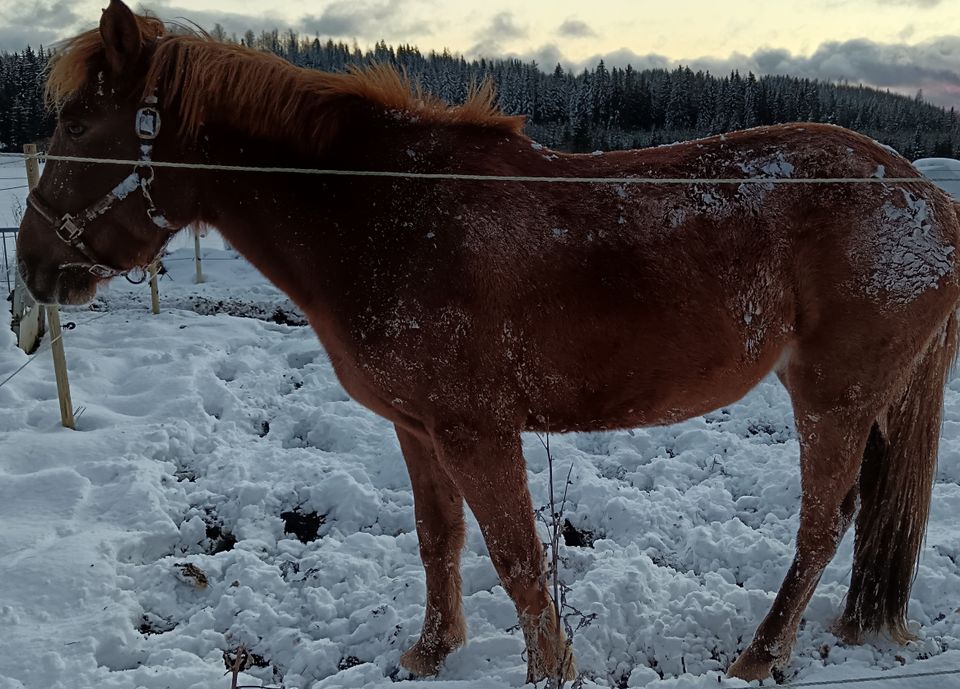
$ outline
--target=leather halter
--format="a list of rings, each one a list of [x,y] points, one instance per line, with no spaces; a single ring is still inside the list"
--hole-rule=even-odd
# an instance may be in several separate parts
[[[129,269],[118,269],[104,263],[84,241],[83,236],[91,222],[105,213],[139,187],[147,204],[146,214],[159,229],[169,229],[170,225],[155,207],[150,191],[154,176],[151,158],[153,142],[160,130],[160,116],[156,107],[157,99],[155,95],[145,99],[144,104],[137,112],[135,118],[135,130],[140,141],[140,156],[132,172],[101,199],[76,214],[65,213],[61,216],[33,190],[28,196],[27,203],[43,218],[53,226],[56,235],[64,242],[84,255],[90,262],[75,262],[60,264],[60,269],[71,267],[82,267],[97,278],[109,278],[128,274],[142,265]],[[156,256],[161,254],[166,245],[165,243]]]

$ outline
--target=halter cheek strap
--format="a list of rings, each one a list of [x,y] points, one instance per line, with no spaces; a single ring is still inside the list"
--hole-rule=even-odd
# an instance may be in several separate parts
[[[27,200],[28,204],[53,226],[56,234],[62,241],[79,251],[89,260],[89,264],[70,263],[62,264],[60,268],[82,265],[87,267],[90,272],[98,277],[107,278],[123,274],[127,271],[112,268],[100,262],[93,252],[83,241],[83,235],[89,223],[106,212],[116,203],[122,200],[140,185],[140,174],[135,170],[111,191],[96,203],[76,215],[67,213],[58,219],[54,210],[44,202],[35,191],[31,192]]]
[[[141,142],[138,162],[130,174],[97,202],[76,214],[66,213],[61,216],[34,191],[29,194],[26,202],[54,228],[57,237],[84,255],[89,262],[76,262],[61,264],[59,268],[84,267],[97,278],[109,278],[121,275],[127,275],[134,269],[120,269],[112,267],[101,261],[83,239],[83,235],[92,221],[104,214],[139,187],[146,202],[148,218],[160,229],[169,229],[170,225],[156,208],[150,190],[154,177],[154,170],[151,164],[152,144],[160,130],[160,115],[155,106],[157,101],[156,96],[150,96],[136,113],[135,130]],[[165,243],[157,255],[166,247]]]

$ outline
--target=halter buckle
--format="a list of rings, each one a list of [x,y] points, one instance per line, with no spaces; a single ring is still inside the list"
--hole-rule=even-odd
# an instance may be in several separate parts
[[[104,279],[110,278],[118,275],[118,271],[102,264],[94,264],[89,266],[88,272],[96,277]]]
[[[159,111],[152,107],[141,107],[137,112],[135,120],[135,129],[139,138],[143,140],[152,140],[158,135],[161,123]]]
[[[70,245],[74,245],[79,239],[83,231],[81,227],[77,226],[74,221],[74,217],[68,213],[63,216],[55,230],[57,235],[61,240]]]

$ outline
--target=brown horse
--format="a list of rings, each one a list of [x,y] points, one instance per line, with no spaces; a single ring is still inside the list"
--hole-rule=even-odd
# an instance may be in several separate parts
[[[18,246],[20,269],[31,291],[43,302],[80,303],[94,295],[98,281],[151,261],[171,235],[194,222],[210,224],[303,308],[327,351],[344,387],[355,399],[394,423],[411,478],[428,595],[422,636],[400,661],[415,674],[435,674],[448,652],[466,642],[457,558],[464,541],[464,500],[476,516],[502,583],[516,605],[527,646],[529,678],[574,674],[572,659],[550,601],[518,435],[526,429],[598,430],[675,422],[735,401],[773,369],[791,394],[800,441],[803,496],[795,559],[765,620],[729,672],[745,679],[763,678],[788,658],[801,616],[860,499],[852,583],[837,633],[851,641],[877,631],[908,639],[905,612],[925,528],[937,452],[943,382],[957,347],[957,208],[928,181],[865,184],[621,185],[326,176],[157,168],[149,161],[487,175],[728,178],[916,177],[908,162],[859,134],[826,125],[779,125],[650,150],[582,156],[550,152],[521,134],[521,120],[496,112],[485,89],[454,109],[416,92],[391,68],[374,68],[343,75],[300,70],[272,56],[196,36],[175,35],[113,0],[98,28],[62,45],[48,78],[48,93],[60,116],[50,154],[140,159],[130,176],[124,168],[70,161],[49,162],[23,221]]]

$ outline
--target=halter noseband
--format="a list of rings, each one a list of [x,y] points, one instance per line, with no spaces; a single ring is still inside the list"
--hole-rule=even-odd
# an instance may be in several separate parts
[[[149,189],[155,177],[151,158],[153,142],[160,130],[160,115],[156,107],[157,99],[155,95],[145,98],[144,104],[137,112],[135,118],[135,130],[140,141],[140,155],[132,172],[100,200],[75,214],[67,213],[58,218],[58,213],[33,190],[28,196],[27,203],[43,218],[53,226],[56,236],[85,256],[90,262],[76,262],[60,264],[60,269],[71,267],[84,267],[93,275],[99,278],[109,278],[121,275],[127,276],[133,269],[125,270],[114,268],[102,262],[82,239],[89,223],[105,213],[139,187],[147,204],[147,215],[159,229],[169,229],[170,225],[156,209]],[[164,245],[157,255],[163,252]]]

